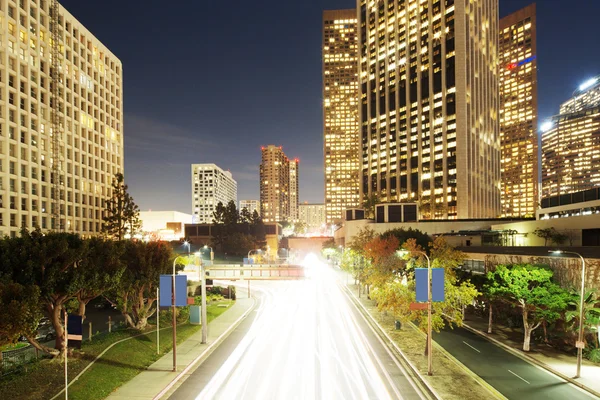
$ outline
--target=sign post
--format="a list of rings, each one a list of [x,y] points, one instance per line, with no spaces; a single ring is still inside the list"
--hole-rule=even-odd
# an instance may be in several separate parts
[[[173,275],[161,275],[160,278],[159,292],[160,296],[159,302],[159,306],[166,307],[172,307],[173,317],[172,321],[173,325],[173,371],[176,372],[176,307],[187,306],[187,277],[184,275],[176,275],[173,272]],[[177,258],[175,258],[173,266],[175,267]]]

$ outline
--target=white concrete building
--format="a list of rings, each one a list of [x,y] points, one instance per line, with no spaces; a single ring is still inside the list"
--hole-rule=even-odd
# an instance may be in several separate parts
[[[184,237],[184,225],[192,223],[193,217],[192,215],[175,211],[142,211],[138,214],[142,223],[142,232],[143,232],[161,240],[177,240]]]
[[[260,201],[258,200],[240,200],[239,203],[239,211],[241,211],[244,207],[248,210],[250,214],[253,214],[255,210],[260,216]]]
[[[217,204],[220,202],[226,205],[231,201],[237,202],[237,183],[233,178],[231,172],[222,169],[214,164],[192,164],[191,168],[192,180],[192,199],[194,223],[212,223],[213,219],[213,213]]]
[[[49,7],[52,1],[2,0],[0,10],[0,130],[0,235],[15,236],[22,227],[31,228],[38,226],[44,231],[53,229],[89,235],[101,233],[105,200],[111,196],[111,183],[115,174],[123,171],[123,86],[121,61],[63,7],[59,6],[59,55],[55,59],[58,73],[57,86],[52,86],[52,37]],[[58,87],[57,98],[53,98],[53,88]],[[56,126],[53,133],[53,115]]]
[[[299,221],[306,224],[309,231],[313,230],[317,230],[321,229],[326,222],[326,209],[324,204],[315,204],[303,203],[299,205]]]

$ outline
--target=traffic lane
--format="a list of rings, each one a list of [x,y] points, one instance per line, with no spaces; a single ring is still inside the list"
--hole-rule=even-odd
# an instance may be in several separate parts
[[[524,398],[533,399],[591,399],[595,397],[569,384],[565,381],[531,364],[499,347],[482,337],[462,328],[447,329],[438,334],[434,333],[434,340],[452,355],[509,399],[520,399]]]
[[[257,300],[253,310],[240,323],[213,351],[184,381],[169,398],[175,400],[195,399],[200,392],[204,389],[216,372],[220,369],[243,338],[255,320],[258,314],[257,311],[262,304],[263,296],[261,292],[255,292],[254,296]]]

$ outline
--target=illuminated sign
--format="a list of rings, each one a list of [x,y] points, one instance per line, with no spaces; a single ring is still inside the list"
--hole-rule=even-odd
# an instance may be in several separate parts
[[[507,69],[511,70],[513,69],[529,63],[535,60],[536,58],[535,54],[534,56],[529,57],[517,63],[512,63],[508,65]]]

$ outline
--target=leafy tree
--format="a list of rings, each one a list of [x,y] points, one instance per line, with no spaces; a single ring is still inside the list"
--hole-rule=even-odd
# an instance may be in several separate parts
[[[223,223],[228,227],[232,227],[239,223],[240,218],[235,202],[231,199],[226,206],[225,211],[223,217]]]
[[[219,201],[215,207],[215,209],[213,212],[213,224],[224,224],[225,218],[226,209],[222,202]]]
[[[593,289],[586,292],[584,296],[583,311],[583,319],[584,331],[596,331],[597,335],[595,338],[595,347],[600,349],[600,296],[596,290]],[[580,313],[580,296],[576,296],[579,298],[571,300],[570,305],[575,308],[566,312],[565,317],[566,322],[570,324],[571,329],[578,332]],[[586,340],[584,334],[584,342],[588,342]]]
[[[371,293],[371,298],[376,301],[379,311],[383,310],[391,312],[396,320],[403,323],[407,323],[414,320],[418,317],[418,313],[409,309],[410,303],[414,302],[416,298],[414,284],[411,280],[410,284],[402,282],[398,278],[385,283],[384,285],[375,287]]]
[[[262,219],[260,216],[260,215],[257,210],[254,210],[252,214],[252,217],[250,221],[252,225],[255,225],[262,224]]]
[[[544,321],[548,323],[555,321],[567,307],[570,300],[570,294],[551,281],[553,273],[550,269],[526,264],[509,265],[497,265],[496,270],[487,274],[488,286],[487,290],[490,294],[504,299],[521,308],[524,330],[524,338],[523,351],[530,351],[530,345],[531,333],[541,325]]]
[[[171,248],[162,242],[149,242],[129,241],[124,243],[124,252],[122,259],[126,267],[117,287],[113,291],[112,297],[117,307],[124,317],[127,324],[132,328],[142,330],[147,326],[147,321],[156,311],[156,289],[159,283],[159,275],[164,274],[171,274],[173,258]]]
[[[299,235],[306,234],[307,230],[307,225],[305,222],[299,221],[301,222],[296,222],[294,225],[294,235],[298,236]]]
[[[28,285],[26,286],[13,282],[7,283],[0,283],[0,346],[15,343],[21,335],[31,337],[35,337],[36,328],[42,316],[41,308],[39,306],[40,291],[38,286],[34,285]]]
[[[399,260],[396,253],[399,247],[399,240],[394,236],[385,237],[379,236],[373,239],[365,245],[364,249],[365,255],[369,260],[366,270],[367,283],[379,287],[384,286],[386,282],[393,280],[398,273],[401,266],[405,264]]]
[[[370,195],[366,194],[365,195],[363,201],[362,206],[365,212],[365,217],[368,219],[373,219],[375,216],[375,206],[380,203],[380,199],[376,193],[371,193]]]
[[[374,239],[376,235],[374,230],[366,227],[359,230],[358,232],[348,244],[347,247],[351,249],[360,254],[364,254],[364,248],[367,243]]]
[[[85,320],[86,305],[93,299],[103,294],[108,292],[117,286],[125,270],[125,266],[120,259],[124,251],[124,246],[122,242],[111,241],[96,237],[88,239],[88,254],[81,262],[79,266],[81,273],[82,285],[75,295],[78,303],[78,314]]]
[[[59,355],[65,347],[65,331],[62,323],[61,312],[68,301],[74,298],[83,284],[81,270],[78,266],[87,254],[87,243],[75,234],[51,232],[44,234],[38,229],[32,232],[23,229],[19,237],[7,239],[8,256],[3,266],[10,271],[5,273],[9,280],[26,287],[37,286],[40,292],[39,305],[52,324],[56,332],[55,348],[51,349],[37,342],[34,335],[26,334],[28,341],[35,347],[42,351],[55,356]]]
[[[406,229],[402,228],[388,230],[381,235],[386,238],[392,236],[396,237],[400,244],[404,244],[408,239],[415,239],[416,243],[423,248],[427,248],[431,241],[431,237],[424,233],[419,230],[410,228]]]
[[[539,228],[536,228],[533,233],[537,236],[543,239],[544,239],[544,246],[548,246],[547,245],[548,240],[552,240],[552,238],[554,234],[554,228],[547,228],[543,229]]]
[[[241,223],[244,224],[248,225],[252,223],[252,215],[246,207],[244,207],[240,212],[239,218]]]
[[[139,208],[135,203],[133,199],[128,192],[128,187],[124,182],[124,177],[122,173],[117,173],[112,183],[112,197],[107,200],[105,214],[103,218],[104,223],[102,229],[103,232],[114,239],[121,240],[129,233],[132,237],[141,230],[141,222],[139,218]]]

